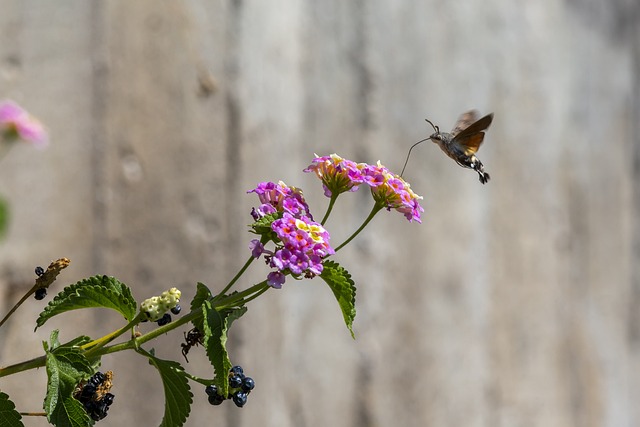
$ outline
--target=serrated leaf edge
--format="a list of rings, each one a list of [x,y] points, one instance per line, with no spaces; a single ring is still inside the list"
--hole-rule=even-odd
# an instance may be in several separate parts
[[[343,316],[346,325],[353,339],[355,339],[355,335],[352,327],[356,314],[355,304],[356,296],[356,291],[355,282],[353,281],[349,272],[337,262],[330,260],[326,260],[323,265],[323,272],[319,275],[327,284],[329,286],[337,301]],[[337,286],[343,287],[345,285],[349,287],[350,293],[349,309],[347,313],[341,303],[340,298],[343,294],[336,294]],[[341,279],[340,281],[336,280],[336,276]],[[341,284],[338,282],[344,282]]]
[[[176,361],[166,360],[160,359],[149,353],[145,352],[151,364],[156,368],[160,375],[163,385],[163,389],[165,396],[165,412],[160,427],[180,427],[184,425],[190,413],[193,400],[193,394],[189,385],[187,377],[184,372],[184,368]],[[168,380],[174,381],[162,373],[164,370],[172,372],[184,380],[183,384],[186,388],[187,392],[186,397],[187,404],[186,411],[177,415],[181,418],[181,420],[167,419],[170,414],[169,411],[169,401],[170,399],[177,404],[178,401],[173,394],[171,388],[166,385]],[[181,407],[178,403],[178,408],[182,408]],[[161,369],[160,365],[164,365]],[[167,424],[169,422],[172,424]]]
[[[1,391],[0,392],[0,402],[4,402],[5,409],[0,409],[0,427],[24,427],[24,424],[21,422],[22,416],[16,409],[15,403],[9,398],[9,395]],[[15,419],[8,420],[9,413]],[[16,420],[19,424],[15,424]]]
[[[92,276],[65,287],[62,291],[56,295],[42,311],[39,315],[36,321],[36,329],[44,325],[47,321],[53,317],[66,312],[86,308],[105,308],[113,310],[121,314],[127,321],[131,321],[135,317],[137,310],[137,303],[133,298],[130,287],[113,277],[101,276]],[[88,295],[82,295],[82,291],[88,289],[102,295],[108,300],[118,300],[118,304],[114,304],[114,306],[102,304]],[[82,304],[76,299],[86,300],[95,302],[95,304]],[[113,280],[104,285],[105,278]],[[68,304],[68,307],[59,308]]]

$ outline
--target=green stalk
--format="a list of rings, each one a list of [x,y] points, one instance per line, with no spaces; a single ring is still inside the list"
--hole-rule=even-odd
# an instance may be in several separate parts
[[[226,293],[237,281],[255,259],[252,255],[246,262],[244,265],[227,285],[215,298],[214,296],[214,300],[220,297]]]
[[[25,294],[12,308],[5,316],[0,322],[0,328],[8,319],[29,297],[35,293],[36,289],[38,289],[38,285],[36,284],[28,291]]]
[[[0,322],[0,328],[8,319],[22,304],[33,292],[30,290],[19,300],[5,316]]]
[[[332,193],[329,204],[327,208],[327,210],[323,218],[320,223],[320,224],[324,226],[330,214],[337,199],[339,195],[339,192],[338,194],[334,194]]]
[[[157,328],[137,338],[121,343],[109,346],[106,345],[133,327],[139,322],[139,315],[125,326],[103,337],[82,346],[83,349],[88,348],[84,353],[86,358],[100,357],[104,355],[131,349],[138,349],[140,345],[152,340],[177,328],[185,324],[202,315],[202,308],[197,308],[184,316],[166,325]],[[215,301],[215,309],[222,308],[245,304],[265,292],[269,287],[265,280],[243,291]],[[35,358],[2,368],[0,368],[0,377],[11,375],[28,370],[45,366],[46,356],[40,356]]]
[[[96,353],[92,355],[97,357],[129,349],[137,349],[143,344],[156,338],[161,335],[165,334],[176,328],[185,324],[202,315],[202,308],[197,308],[188,314],[173,322],[161,327],[157,328],[152,331],[137,338],[126,342],[100,348]],[[214,309],[223,308],[238,305],[239,301],[243,303],[254,298],[253,293],[260,294],[264,292],[268,286],[266,280],[243,291],[219,300],[214,300]],[[246,296],[250,296],[247,300],[243,300]]]
[[[241,292],[235,293],[220,299],[214,299],[215,303],[214,308],[223,308],[236,306],[241,305],[255,298],[257,295],[251,295],[255,293],[260,295],[269,288],[266,280],[265,280]],[[245,296],[247,298],[245,301]]]
[[[353,240],[368,224],[373,218],[384,206],[380,204],[376,203],[373,207],[370,213],[361,226],[345,241],[336,248],[334,252],[337,252],[343,247]]]
[[[247,303],[256,298],[271,288],[269,285],[265,284],[264,284],[262,288],[253,295],[244,299],[243,304],[243,305]],[[266,281],[262,282],[260,283],[265,283]]]
[[[93,354],[99,349],[120,336],[137,325],[144,318],[145,314],[141,312],[136,316],[133,320],[123,327],[115,331],[100,338],[83,345],[80,347],[82,350],[86,350],[85,356],[89,358]]]
[[[45,366],[46,356],[40,356],[33,359],[8,366],[4,368],[0,368],[0,377],[11,375],[17,373],[28,370]]]
[[[186,371],[181,371],[181,373],[193,381],[201,384],[206,386],[214,383],[214,379],[207,379],[198,377],[193,375]]]

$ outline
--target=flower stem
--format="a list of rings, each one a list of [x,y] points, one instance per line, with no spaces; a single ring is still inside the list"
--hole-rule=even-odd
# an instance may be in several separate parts
[[[28,298],[33,294],[34,294],[36,289],[37,289],[37,285],[33,287],[13,306],[13,307],[4,317],[0,322],[0,328],[8,319],[26,300]]]
[[[269,287],[266,280],[265,280],[241,292],[235,293],[224,298],[220,299],[214,300],[216,304],[213,306],[216,308],[220,308],[231,307],[239,305],[243,305],[247,302],[255,298],[266,291]]]
[[[20,372],[32,369],[41,367],[45,365],[46,357],[44,356],[41,356],[22,362],[2,368],[0,368],[0,377],[11,375]]]
[[[227,285],[220,293],[214,297],[214,300],[221,298],[237,281],[255,259],[252,255],[246,262],[244,265]]]
[[[156,328],[152,331],[137,338],[126,342],[104,347],[98,350],[94,356],[100,356],[130,349],[138,349],[140,345],[152,340],[184,324],[185,324],[202,315],[202,308],[197,308],[179,319],[164,326]],[[243,291],[218,300],[214,299],[214,308],[219,309],[236,305],[240,302],[243,304],[257,296],[252,294],[260,294],[269,288],[265,280]],[[243,299],[248,296],[248,299]]]
[[[337,199],[339,195],[339,193],[337,194],[332,194],[327,209],[323,218],[320,223],[320,224],[324,226],[330,214]]]
[[[86,350],[85,357],[89,357],[96,352],[99,348],[103,347],[107,344],[115,339],[138,324],[143,319],[144,313],[139,313],[133,320],[123,327],[117,330],[98,339],[85,344],[80,347],[82,350]]]
[[[262,288],[260,289],[254,294],[244,299],[243,304],[245,304],[256,298],[271,288],[271,287],[266,284],[265,280],[258,285],[262,285]]]
[[[335,252],[339,251],[343,247],[353,240],[368,224],[373,218],[384,206],[380,204],[376,203],[373,207],[370,213],[361,226],[346,240],[335,249]]]
[[[29,297],[30,293],[28,293],[23,296],[21,300],[16,303],[13,307],[5,316],[0,322],[0,328],[8,319],[17,309],[25,300]]]
[[[207,379],[198,377],[193,375],[186,371],[181,371],[181,373],[193,381],[201,384],[206,386],[214,383],[214,379]]]
[[[83,355],[88,358],[98,357],[130,349],[139,350],[139,346],[187,323],[202,315],[202,308],[198,308],[166,325],[157,328],[137,338],[109,346],[106,345],[140,322],[141,313],[125,326],[103,337],[79,347],[85,351]],[[265,280],[245,290],[223,298],[219,295],[218,300],[214,299],[214,309],[222,309],[245,304],[270,289]],[[5,367],[0,368],[0,377],[11,375],[24,371],[45,366],[46,356],[40,356],[29,360]]]

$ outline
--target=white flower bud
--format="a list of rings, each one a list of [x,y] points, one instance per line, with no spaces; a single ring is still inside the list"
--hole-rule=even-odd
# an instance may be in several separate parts
[[[145,313],[150,321],[157,321],[167,312],[178,304],[181,294],[180,290],[174,287],[167,291],[165,291],[159,296],[154,296],[145,300],[141,303],[140,310]]]

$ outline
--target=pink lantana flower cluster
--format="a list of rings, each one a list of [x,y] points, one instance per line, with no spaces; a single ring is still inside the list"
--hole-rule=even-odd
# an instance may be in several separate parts
[[[278,212],[287,212],[295,216],[305,216],[312,218],[307,204],[304,199],[301,189],[294,187],[287,186],[284,182],[280,181],[277,184],[272,182],[262,182],[254,189],[247,192],[250,193],[256,193],[261,203],[259,207],[253,209],[251,213],[255,221],[267,215]]]
[[[310,278],[321,273],[323,269],[322,261],[325,256],[335,253],[329,242],[329,233],[318,223],[313,221],[301,190],[294,187],[289,187],[281,181],[277,184],[270,182],[263,182],[258,185],[256,189],[249,191],[258,194],[262,205],[252,210],[252,216],[257,220],[269,214],[281,212],[282,216],[271,223],[271,229],[276,237],[275,241],[276,247],[274,251],[267,250],[262,242],[256,239],[252,240],[250,246],[253,256],[257,258],[264,254],[267,264],[276,270],[269,273],[267,277],[267,283],[271,286],[279,289],[285,281],[286,274],[289,273],[295,277],[303,276]]]
[[[8,141],[21,140],[30,143],[39,148],[44,148],[48,143],[48,138],[45,130],[41,123],[13,101],[5,100],[0,100],[0,138]]]
[[[416,222],[421,223],[421,213],[425,211],[417,201],[423,198],[416,194],[411,190],[410,185],[399,176],[392,173],[378,161],[376,165],[368,165],[364,168],[365,180],[371,187],[371,192],[375,202],[381,204],[389,210],[394,209],[403,214],[410,222],[415,220]]]
[[[378,161],[376,165],[371,165],[364,163],[357,163],[343,159],[335,154],[328,156],[316,157],[310,166],[303,170],[307,172],[314,172],[321,180],[325,189],[325,195],[329,197],[333,194],[338,194],[348,191],[355,191],[363,183],[370,187],[375,202],[388,210],[394,209],[402,213],[410,221],[421,222],[420,216],[424,210],[418,202],[422,197],[416,194],[411,190],[410,185],[399,176],[392,173]]]
[[[322,180],[325,196],[330,197],[334,194],[338,194],[349,191],[356,191],[359,185],[364,182],[364,177],[361,170],[364,164],[359,164],[349,160],[344,159],[334,153],[328,156],[316,157],[312,160],[312,164],[302,171],[307,172],[313,172]]]

